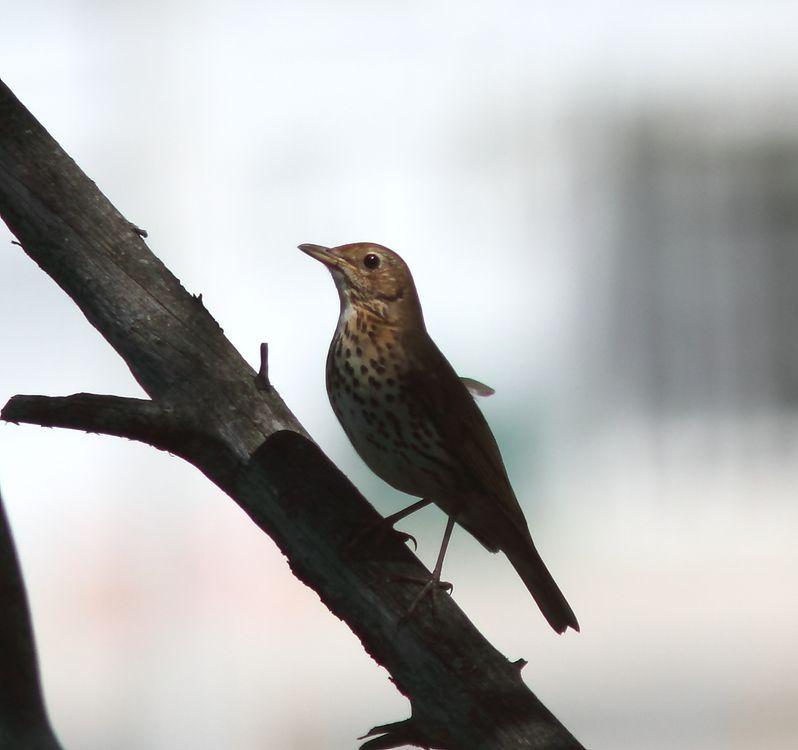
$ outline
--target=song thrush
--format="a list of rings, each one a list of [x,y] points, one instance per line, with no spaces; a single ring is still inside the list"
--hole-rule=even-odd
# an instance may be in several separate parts
[[[373,243],[358,243],[329,248],[305,243],[298,248],[329,267],[340,297],[340,314],[326,362],[326,384],[332,407],[354,447],[369,467],[389,485],[423,499],[387,519],[391,523],[434,501],[449,517],[435,569],[425,591],[440,585],[441,565],[455,520],[492,552],[503,551],[526,585],[550,625],[560,634],[569,627],[580,630],[576,617],[540,557],[532,541],[524,515],[512,489],[493,434],[467,388],[428,335],[412,276],[405,262],[390,249]]]

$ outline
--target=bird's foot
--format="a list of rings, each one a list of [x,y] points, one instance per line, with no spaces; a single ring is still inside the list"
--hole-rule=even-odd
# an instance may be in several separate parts
[[[421,602],[428,596],[430,597],[430,602],[432,610],[433,618],[437,620],[437,599],[439,591],[443,591],[449,594],[453,592],[453,585],[449,582],[441,581],[439,575],[432,574],[428,577],[419,577],[399,575],[393,577],[393,580],[405,582],[413,583],[422,587],[406,612],[400,620],[400,624],[409,620]]]
[[[393,537],[403,544],[409,541],[413,542],[414,550],[417,550],[417,541],[413,535],[398,530],[393,527],[394,520],[390,516],[378,520],[362,529],[342,547],[342,556],[347,559],[353,557],[356,550],[363,548],[375,548],[384,543],[387,538]]]

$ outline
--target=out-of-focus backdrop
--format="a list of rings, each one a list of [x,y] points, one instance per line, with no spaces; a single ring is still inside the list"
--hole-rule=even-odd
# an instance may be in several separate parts
[[[383,513],[406,500],[373,477],[349,446],[326,401],[322,368],[339,305],[329,275],[294,246],[373,240],[401,251],[414,272],[430,331],[458,371],[496,387],[496,395],[480,402],[495,431],[539,547],[580,618],[581,635],[554,636],[506,561],[457,531],[445,567],[455,598],[490,640],[511,659],[526,657],[525,680],[586,746],[598,750],[786,750],[798,746],[798,506],[798,62],[796,5],[776,2],[569,3],[161,2],[30,1],[4,7],[0,75],[126,216],[149,231],[149,246],[210,309],[239,350],[255,365],[260,341],[270,342],[272,381],[318,442]],[[181,460],[129,441],[5,424],[0,427],[0,479],[29,589],[48,705],[65,746],[85,749],[348,748],[371,725],[407,716],[408,705],[348,631],[292,576],[278,551],[225,496]],[[17,393],[142,395],[123,364],[63,293],[14,245],[4,226],[0,231],[0,402]],[[445,521],[431,508],[402,525],[419,537],[421,558],[432,564]]]

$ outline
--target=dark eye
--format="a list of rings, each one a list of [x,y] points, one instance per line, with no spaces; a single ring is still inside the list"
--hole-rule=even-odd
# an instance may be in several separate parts
[[[378,255],[373,253],[368,253],[363,259],[363,263],[366,268],[373,269],[379,266],[380,262],[380,259]]]

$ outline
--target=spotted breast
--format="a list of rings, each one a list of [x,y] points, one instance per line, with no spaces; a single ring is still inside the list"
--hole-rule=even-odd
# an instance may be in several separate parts
[[[401,340],[401,332],[367,312],[350,307],[343,310],[328,353],[326,368],[326,382],[331,405],[352,444],[371,470],[392,486],[401,491],[420,496],[431,480],[440,485],[450,485],[451,472],[434,425],[423,418],[406,394],[407,376],[413,365]]]

